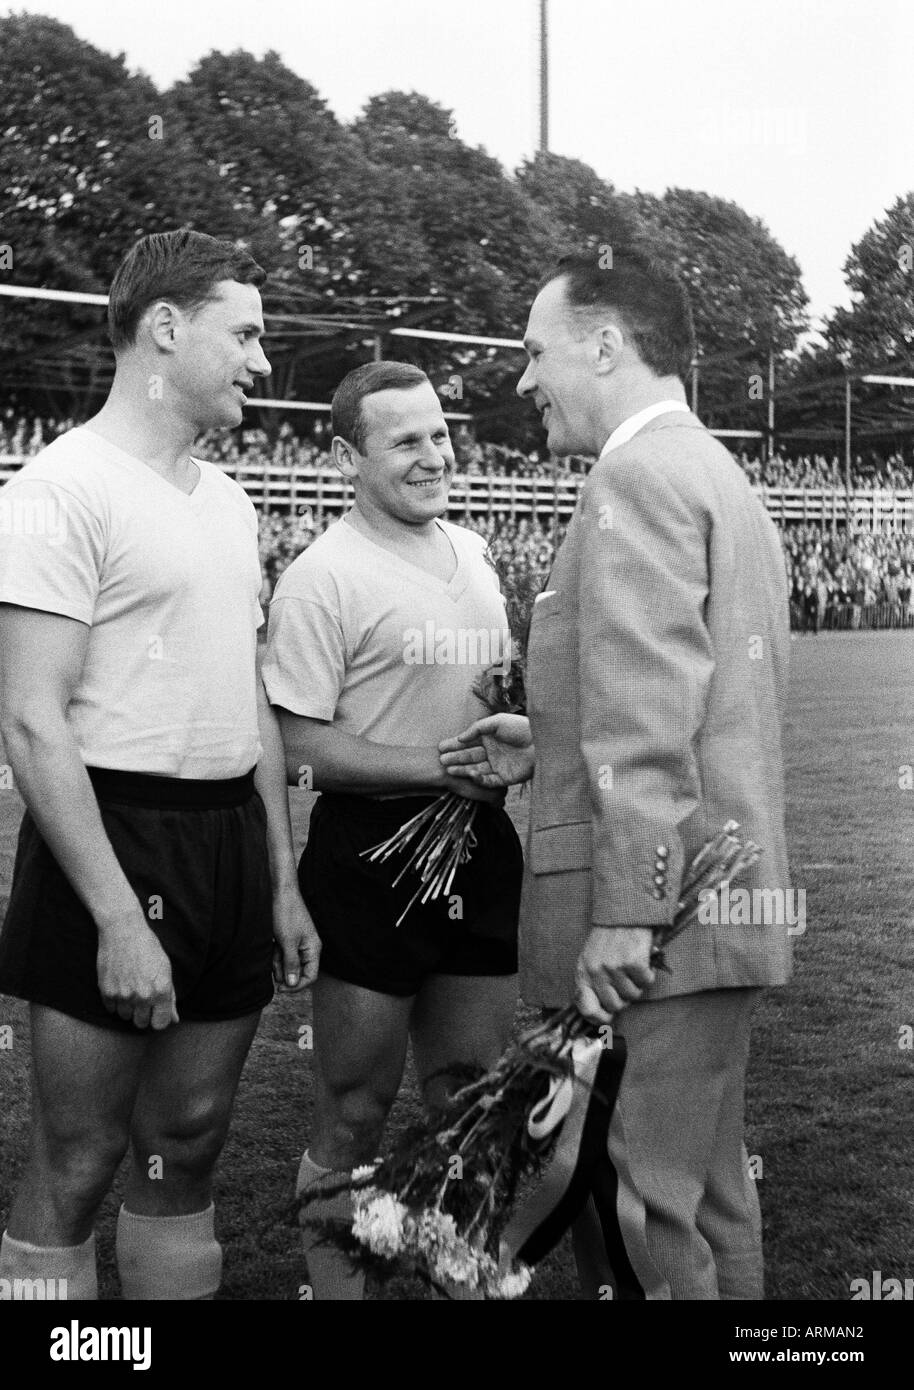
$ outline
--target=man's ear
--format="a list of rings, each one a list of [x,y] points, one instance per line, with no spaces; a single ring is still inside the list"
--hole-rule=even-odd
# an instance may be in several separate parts
[[[180,331],[183,321],[183,316],[178,308],[169,301],[162,300],[154,302],[142,317],[148,326],[147,330],[156,347],[165,352],[174,352],[176,336]]]
[[[341,436],[337,435],[332,438],[330,453],[334,464],[342,475],[350,480],[357,477],[359,472],[358,463],[359,455],[357,449]]]
[[[619,366],[625,345],[623,334],[619,326],[611,322],[604,325],[599,331],[599,340],[597,370],[599,374],[605,374],[613,371]]]

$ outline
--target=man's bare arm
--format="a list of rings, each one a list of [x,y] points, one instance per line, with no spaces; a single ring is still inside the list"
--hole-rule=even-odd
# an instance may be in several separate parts
[[[317,977],[320,952],[320,941],[312,919],[299,891],[291,828],[283,745],[276,712],[270,705],[260,675],[260,662],[258,657],[257,670],[257,689],[259,733],[263,751],[255,773],[255,786],[264,803],[267,815],[267,838],[273,896],[274,978],[281,987],[297,990],[312,985]]]
[[[103,824],[94,791],[65,715],[83,667],[90,629],[83,623],[63,616],[0,603],[0,732],[17,787],[43,839],[97,925],[99,936],[98,972],[100,990],[110,1011],[143,1027],[163,1028],[177,1019],[170,965],[114,853]]]
[[[280,707],[279,716],[286,756],[287,778],[291,785],[306,785],[305,776],[316,790],[367,795],[455,791],[466,798],[497,802],[502,799],[500,795],[449,774],[441,765],[437,747],[386,746],[341,731],[328,722],[296,715]]]

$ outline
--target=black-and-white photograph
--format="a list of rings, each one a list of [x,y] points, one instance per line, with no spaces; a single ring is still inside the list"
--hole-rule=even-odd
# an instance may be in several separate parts
[[[910,1125],[914,1054],[914,116],[914,10],[907,0],[696,0],[340,0],[21,1],[0,18],[0,1300],[55,1304],[33,1363],[117,1361],[154,1370],[157,1302],[599,1301],[610,1338],[633,1316],[652,1357],[675,1353],[641,1302],[739,1303],[713,1322],[711,1363],[872,1363],[860,1305],[914,1299],[914,1201]],[[317,1336],[322,1310],[298,1307],[295,1326]]]

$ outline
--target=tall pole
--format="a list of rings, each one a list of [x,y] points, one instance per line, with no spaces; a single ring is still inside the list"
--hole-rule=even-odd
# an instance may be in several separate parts
[[[548,0],[540,0],[540,124],[539,149],[543,154],[549,151],[549,104],[548,81]]]
[[[775,389],[775,370],[773,349],[769,349],[768,393],[768,455],[769,461],[774,453],[775,407],[774,393]]]
[[[850,529],[851,489],[851,377],[847,375],[845,381],[845,477],[847,502],[846,503],[846,529]]]
[[[693,414],[697,414],[698,400],[699,368],[698,358],[694,358],[691,363],[691,410]]]

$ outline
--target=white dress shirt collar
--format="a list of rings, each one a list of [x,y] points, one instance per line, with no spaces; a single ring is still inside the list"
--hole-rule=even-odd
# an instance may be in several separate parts
[[[624,420],[612,433],[601,451],[600,458],[629,441],[642,427],[657,416],[673,411],[688,411],[689,407],[686,403],[678,400],[664,400],[650,405]]]

